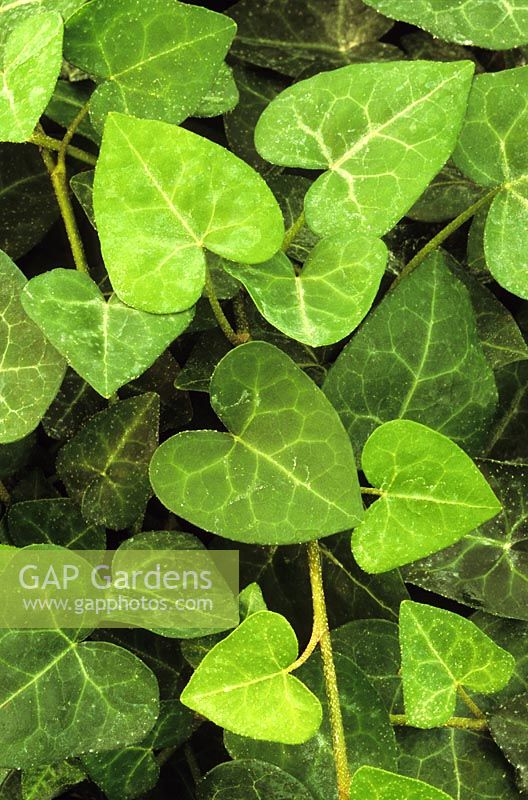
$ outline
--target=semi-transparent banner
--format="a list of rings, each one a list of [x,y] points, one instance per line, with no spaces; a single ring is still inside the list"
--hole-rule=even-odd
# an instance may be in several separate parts
[[[139,550],[123,547],[116,551],[73,551],[46,545],[38,545],[25,548],[0,548],[0,628],[57,628],[138,627],[163,630],[170,635],[186,637],[228,630],[238,624],[238,551],[176,550]]]

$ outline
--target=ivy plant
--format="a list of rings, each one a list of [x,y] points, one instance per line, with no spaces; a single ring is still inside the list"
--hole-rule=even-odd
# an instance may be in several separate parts
[[[0,800],[364,800],[511,800],[528,797],[528,208],[528,7],[520,0],[194,0],[0,0],[0,556],[55,551],[82,562],[90,550],[114,552],[114,573],[134,554],[189,551],[192,557],[237,554],[240,584],[230,589],[239,624],[128,627],[121,613],[99,626],[16,627],[9,619],[0,630]]]

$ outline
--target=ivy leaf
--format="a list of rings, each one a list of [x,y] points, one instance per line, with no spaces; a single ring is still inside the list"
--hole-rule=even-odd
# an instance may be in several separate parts
[[[483,5],[479,0],[467,0],[463,3],[454,3],[449,0],[413,0],[403,3],[398,0],[365,0],[366,4],[395,19],[413,24],[430,32],[439,39],[496,50],[509,49],[528,42],[528,16],[526,7],[521,0],[501,0]]]
[[[111,397],[118,388],[143,374],[169,345],[192,321],[193,311],[167,315],[152,315],[125,305],[113,294],[107,302],[98,287],[87,274],[68,269],[56,269],[33,278],[25,287],[21,300],[26,312],[79,375],[104,397]]]
[[[473,72],[472,63],[396,62],[352,65],[302,81],[284,91],[269,105],[260,118],[255,131],[256,149],[264,159],[280,165],[327,171],[314,181],[305,198],[306,220],[313,231],[322,236],[354,229],[376,236],[387,233],[414,203],[451,154],[461,126]]]
[[[456,704],[457,688],[463,686],[477,692],[492,693],[504,687],[512,676],[515,664],[513,656],[497,645],[472,622],[452,612],[405,600],[400,607],[400,641],[402,653],[402,669],[405,709],[409,723],[415,727],[428,728],[442,725],[454,714]]]
[[[397,738],[401,753],[399,761],[399,771],[403,774],[423,780],[441,789],[458,800],[519,800],[519,794],[506,761],[488,734],[456,729],[441,728],[425,730],[414,729],[407,727],[398,729]]]
[[[34,19],[36,15],[46,12],[58,12],[65,20],[87,0],[24,0],[24,2],[13,2],[13,0],[0,0],[0,43],[4,46],[5,40],[12,30],[30,18]]]
[[[58,208],[47,170],[37,149],[32,145],[0,143],[0,246],[11,258],[16,259],[22,256],[38,243],[58,217]]]
[[[105,261],[114,290],[123,302],[146,311],[165,313],[185,310],[195,303],[202,293],[205,279],[205,248],[230,260],[254,263],[267,260],[280,248],[284,232],[281,212],[270,190],[257,173],[222,147],[182,128],[154,121],[136,119],[119,114],[111,114],[106,124],[102,147],[96,170],[94,189],[94,209]],[[202,163],[208,163],[208,170],[197,168]],[[130,229],[140,232],[137,236],[130,237]]]
[[[67,21],[65,36],[65,55],[68,60],[95,77],[100,84],[93,96],[90,107],[91,120],[100,129],[108,111],[117,111],[178,124],[192,113],[213,83],[237,29],[228,17],[205,9],[180,3],[167,4],[164,0],[115,0],[109,4],[104,0],[92,0]],[[127,30],[127,45],[124,49],[118,32]]]
[[[364,571],[378,573],[414,561],[452,544],[479,525],[497,515],[502,509],[499,501],[481,473],[463,450],[446,437],[417,423],[406,420],[395,420],[379,427],[368,439],[362,454],[362,467],[368,481],[380,489],[380,498],[369,507],[364,519],[354,531],[352,545],[355,558]]]
[[[295,0],[240,0],[228,12],[238,25],[238,31],[232,50],[233,54],[245,61],[294,77],[321,59],[337,66],[345,64],[354,59],[354,48],[366,42],[373,42],[389,30],[393,22],[370,10],[359,0],[349,0],[345,4],[335,0],[309,0],[301,8]]]
[[[503,507],[499,516],[465,536],[462,540],[448,549],[432,555],[428,558],[409,566],[405,572],[406,580],[475,608],[506,617],[528,620],[528,558],[524,549],[528,511],[525,506],[526,500],[527,472],[525,465],[503,464],[496,462],[483,462],[481,468]]]
[[[497,371],[497,383],[499,391],[499,407],[486,444],[485,453],[492,458],[502,460],[511,460],[525,463],[528,459],[528,451],[526,433],[526,426],[528,418],[528,363],[523,361],[509,364]]]
[[[162,444],[152,459],[150,477],[155,493],[168,508],[194,524],[228,538],[255,543],[289,544],[314,539],[349,528],[361,518],[362,508],[351,445],[337,416],[316,385],[280,350],[264,342],[250,342],[229,352],[216,368],[211,383],[211,405],[231,433],[212,431],[188,431],[177,435]]]
[[[192,733],[193,719],[190,711],[184,707],[177,701],[162,701],[160,714],[154,728],[143,741],[119,750],[101,753],[90,753],[83,755],[82,762],[89,776],[102,790],[107,800],[129,800],[136,798],[154,788],[160,778],[160,767],[153,752],[162,748],[176,748],[188,739]]]
[[[523,298],[528,298],[528,265],[526,257],[527,240],[524,233],[528,219],[528,161],[524,146],[524,133],[528,120],[528,108],[522,100],[528,88],[528,66],[477,76],[469,96],[467,115],[454,156],[456,163],[471,179],[484,186],[497,188],[498,192],[489,209],[484,232],[484,247],[487,266],[498,283],[509,291]],[[528,32],[528,15],[526,21]]]
[[[510,700],[520,694],[528,693],[528,650],[527,646],[528,638],[528,624],[523,621],[502,618],[480,611],[471,615],[471,620],[499,645],[512,654],[515,659],[515,666],[513,676],[507,685],[499,692],[492,695],[478,697],[479,706],[488,712],[493,712]]]
[[[26,315],[20,301],[20,295],[26,283],[25,277],[7,256],[0,251],[0,437],[0,443],[7,443],[23,438],[36,427],[52,401],[61,384],[65,369],[65,361],[47,341],[40,330]],[[12,334],[16,330],[16,339]]]
[[[448,795],[424,782],[392,773],[373,767],[361,767],[353,776],[351,786],[351,800],[364,800],[365,796],[374,800],[392,800],[396,797],[405,797],[405,800],[451,800]]]
[[[22,800],[52,800],[61,795],[69,788],[85,780],[86,775],[77,762],[63,761],[57,764],[49,764],[42,767],[38,767],[24,771],[22,775]]]
[[[451,437],[471,453],[480,451],[487,440],[488,432],[495,414],[497,395],[494,377],[479,343],[474,313],[466,289],[451,273],[442,252],[431,256],[385,297],[335,361],[324,384],[324,391],[338,412],[358,451],[377,425],[399,417],[412,419]]]
[[[134,522],[144,510],[151,493],[148,478],[148,463],[157,445],[159,412],[159,397],[152,392],[118,402],[92,417],[82,429],[60,451],[57,461],[57,470],[69,493],[80,505],[83,516],[87,521],[116,529],[121,529]]]
[[[351,772],[366,764],[396,770],[397,752],[394,733],[388,719],[388,714],[378,694],[354,661],[352,653],[352,629],[347,625],[332,633],[332,641],[342,712],[349,768]],[[308,790],[315,800],[333,800],[337,797],[335,767],[333,756],[332,738],[322,665],[320,657],[316,652],[298,671],[298,676],[320,699],[323,709],[323,721],[317,735],[302,745],[287,745],[268,742],[261,742],[227,733],[223,739],[231,756],[237,759],[253,758],[273,763],[299,780]]]
[[[121,648],[102,642],[79,642],[64,631],[3,631],[0,635],[0,657],[4,666],[0,698],[3,722],[0,732],[0,762],[6,766],[19,769],[57,762],[93,749],[104,750],[139,740],[153,727],[159,711],[158,690],[154,675],[138,658]]]
[[[299,744],[311,738],[317,731],[321,723],[322,711],[318,700],[295,676],[288,674],[288,668],[298,657],[298,645],[295,633],[285,618],[272,612],[262,611],[250,616],[232,633],[220,642],[205,656],[181,695],[182,703],[221,726],[236,733],[254,738],[294,744]],[[281,708],[280,717],[275,712],[276,708]]]
[[[28,436],[11,443],[10,444],[0,445],[0,481],[14,474],[20,469],[26,465],[32,456],[35,443],[35,434],[29,434]]]
[[[70,125],[91,97],[93,87],[83,82],[72,83],[66,80],[59,80],[56,85],[52,97],[44,113],[50,119],[65,129]],[[84,118],[77,127],[77,133],[87,138],[96,144],[100,145],[101,137],[87,118]]]
[[[313,346],[331,344],[342,339],[362,321],[373,302],[383,275],[387,259],[387,250],[383,242],[360,234],[355,236],[339,235],[321,240],[311,252],[300,273],[296,274],[293,264],[285,254],[280,252],[269,261],[254,267],[238,265],[226,265],[226,271],[243,283],[259,310],[266,319],[289,337]]]
[[[312,800],[312,797],[299,781],[273,764],[250,759],[222,763],[206,774],[198,787],[200,800],[260,800],[264,797],[269,800]]]
[[[8,529],[10,538],[19,548],[36,543],[49,543],[76,550],[104,550],[106,546],[105,532],[102,527],[85,522],[76,504],[68,498],[53,498],[16,503],[10,508],[8,514]]]
[[[412,219],[428,222],[438,222],[452,219],[464,211],[484,194],[484,190],[466,177],[449,161],[433,179],[420,197],[406,215]]]
[[[207,93],[201,100],[193,115],[199,117],[214,117],[228,112],[235,108],[239,99],[239,94],[238,90],[231,67],[224,63],[220,67],[212,85]]]
[[[61,67],[63,27],[60,15],[56,13],[35,15],[23,22],[12,31],[3,48],[3,64],[0,72],[3,83],[3,90],[0,96],[0,138],[4,141],[23,142],[30,138],[33,131],[52,94]]]
[[[68,370],[58,393],[42,420],[43,427],[47,435],[58,440],[70,439],[87,421],[91,416],[105,408],[105,400],[96,392],[72,370]]]
[[[528,747],[527,743],[528,723],[528,694],[521,694],[506,703],[495,712],[489,721],[490,731],[494,740],[499,746],[508,760],[515,767],[518,778],[518,784],[521,792],[528,791]]]
[[[93,204],[93,187],[95,174],[95,170],[87,170],[73,176],[70,180],[70,185],[73,193],[81,206],[92,226],[96,229],[96,225]]]
[[[264,175],[271,172],[274,168],[260,157],[254,147],[254,130],[259,117],[271,100],[283,89],[287,87],[287,82],[277,74],[261,71],[242,63],[234,63],[233,68],[233,73],[240,95],[238,105],[224,117],[224,125],[226,134],[231,150],[241,158]]]

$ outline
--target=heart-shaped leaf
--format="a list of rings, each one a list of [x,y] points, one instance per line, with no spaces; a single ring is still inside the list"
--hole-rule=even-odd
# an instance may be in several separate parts
[[[299,275],[287,256],[281,252],[265,263],[254,267],[226,264],[225,269],[244,284],[260,312],[269,322],[291,338],[313,346],[327,345],[341,340],[361,322],[375,299],[387,260],[387,249],[381,240],[358,234],[354,236],[340,235],[322,240],[313,248]]]
[[[192,322],[193,310],[178,314],[154,315],[128,307],[113,295],[107,302],[97,286],[86,274],[66,269],[56,269],[33,278],[24,288],[22,303],[26,312],[41,329],[49,340],[77,372],[83,378],[104,397],[110,397],[117,389],[145,372],[168,346]]]
[[[39,328],[27,317],[20,300],[20,296],[26,282],[24,275],[5,254],[0,251],[0,443],[6,443],[22,439],[37,426],[59,389],[66,366],[64,360],[45,338]],[[16,339],[12,334],[16,329]]]
[[[100,128],[108,111],[120,111],[149,119],[157,119],[178,124],[193,112],[213,83],[237,28],[228,17],[199,7],[163,0],[91,0],[68,20],[65,37],[65,57],[101,82],[92,99],[90,109],[92,121]],[[119,33],[122,29],[127,31],[127,45],[124,49]]]
[[[181,695],[182,703],[220,726],[236,733],[256,739],[298,744],[306,741],[316,733],[321,723],[322,711],[319,701],[288,669],[298,657],[298,645],[295,633],[285,618],[273,612],[261,611],[247,618],[239,627],[207,653]]]
[[[397,768],[398,752],[393,728],[390,724],[386,708],[376,690],[356,663],[352,645],[353,628],[347,625],[332,632],[332,643],[349,769],[351,773],[364,764],[370,764],[392,770]],[[261,741],[239,736],[226,732],[224,742],[229,754],[236,759],[252,758],[275,764],[299,780],[309,790],[312,800],[327,800],[337,798],[336,779],[330,713],[325,687],[323,667],[319,653],[315,653],[296,673],[300,679],[319,699],[323,708],[323,720],[316,736],[299,746]],[[386,658],[383,665],[386,673],[388,662]]]
[[[253,169],[222,147],[182,128],[156,121],[136,119],[119,114],[110,114],[107,121],[95,177],[93,202],[106,265],[115,291],[122,301],[140,309],[157,313],[168,313],[187,309],[197,301],[203,290],[205,279],[205,248],[234,261],[257,263],[269,259],[280,247],[284,232],[282,215],[275,199],[264,181]]]
[[[392,773],[375,767],[363,766],[353,776],[351,786],[351,800],[364,800],[368,798],[372,800],[393,800],[400,798],[407,800],[453,800],[442,791],[422,781]]]
[[[455,712],[458,686],[466,687],[476,692],[489,693],[497,692],[507,684],[513,673],[515,661],[512,655],[497,645],[471,621],[449,611],[405,600],[400,606],[400,642],[402,654],[402,672],[405,710],[409,724],[423,728],[439,726],[446,722]]]
[[[3,631],[0,635],[0,657],[3,665],[0,698],[2,721],[0,732],[0,763],[11,768],[22,768],[51,763],[95,749],[108,750],[140,739],[153,727],[159,711],[158,688],[154,675],[136,656],[119,647],[103,642],[80,642],[63,631],[23,630],[17,631]]]
[[[486,219],[484,234],[484,247],[486,263],[493,276],[501,286],[520,297],[528,298],[528,239],[526,232],[528,221],[528,159],[525,144],[525,133],[528,122],[528,108],[524,100],[528,87],[528,66],[477,76],[469,96],[467,115],[454,156],[456,163],[471,179],[484,186],[497,188],[497,195],[493,200]]]
[[[496,413],[497,391],[493,372],[480,345],[475,315],[467,290],[450,270],[444,254],[437,251],[386,295],[335,361],[324,384],[324,391],[339,413],[356,448],[360,451],[376,426],[399,417],[412,419],[449,436],[471,453],[480,453],[485,445]]]
[[[56,764],[51,764],[24,770],[22,776],[22,800],[53,800],[65,793],[67,789],[85,780],[87,775],[77,762],[62,761]]]
[[[90,418],[86,424],[60,451],[57,461],[57,471],[71,496],[80,504],[82,514],[87,521],[117,529],[121,529],[134,522],[144,510],[151,493],[148,478],[148,464],[158,442],[159,406],[159,396],[153,393],[147,393],[114,404]]]
[[[481,473],[466,453],[446,437],[420,424],[407,420],[396,420],[378,427],[367,441],[362,456],[362,468],[369,482],[379,488],[380,498],[369,507],[363,521],[354,531],[352,543],[354,555],[360,566],[367,572],[383,572],[410,562],[453,544],[479,525],[498,514],[501,509],[499,501]]]
[[[525,465],[509,464],[494,461],[483,462],[481,468],[504,508],[499,516],[470,533],[453,546],[409,566],[405,571],[405,580],[475,608],[509,618],[528,620],[528,556],[525,545],[527,532],[528,512],[526,505],[526,488],[528,484],[528,474]]]
[[[4,88],[0,94],[0,139],[4,141],[23,142],[30,138],[33,131],[52,94],[61,67],[63,27],[60,15],[56,13],[34,15],[23,22],[12,31],[3,49],[3,62],[0,73]]]
[[[377,237],[389,231],[414,203],[451,154],[462,122],[473,71],[473,63],[467,63],[405,62],[359,64],[316,75],[287,89],[271,102],[260,118],[255,131],[255,144],[262,157],[275,164],[327,171],[314,182],[305,198],[306,219],[310,227],[321,236],[358,229]]]
[[[174,512],[197,525],[227,538],[255,543],[282,544],[306,541],[350,528],[361,518],[362,510],[352,448],[338,417],[318,387],[280,350],[264,342],[250,342],[228,353],[217,366],[211,382],[211,405],[232,433],[212,431],[189,431],[176,435],[161,445],[153,457],[150,470],[151,481],[158,498]]]
[[[84,520],[76,503],[67,498],[58,497],[49,499],[41,499],[15,503],[8,512],[8,528],[10,540],[16,545],[21,547],[36,543],[49,543],[76,550],[104,550],[106,546],[105,530],[100,526],[88,524]]]

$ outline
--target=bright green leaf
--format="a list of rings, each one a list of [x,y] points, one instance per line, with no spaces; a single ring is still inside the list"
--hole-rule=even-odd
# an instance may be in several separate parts
[[[234,261],[256,263],[267,260],[279,249],[284,233],[282,215],[273,195],[264,182],[249,166],[218,145],[187,130],[159,122],[135,119],[112,113],[106,124],[101,153],[96,170],[94,189],[94,209],[105,261],[114,289],[122,301],[142,310],[163,313],[185,310],[196,302],[203,290],[205,278],[205,248]]]
[[[13,29],[28,19],[34,19],[37,14],[48,12],[58,12],[65,20],[87,0],[0,0],[0,42],[3,46],[6,38]]]
[[[182,703],[221,726],[236,733],[256,739],[298,744],[306,741],[316,733],[321,723],[322,714],[320,702],[297,678],[288,673],[288,668],[298,657],[298,645],[295,633],[285,618],[272,612],[262,611],[249,617],[232,633],[218,644],[205,656],[181,695]]]
[[[93,417],[60,451],[57,461],[57,470],[69,493],[80,505],[83,516],[88,521],[117,529],[123,528],[135,521],[143,511],[151,494],[148,478],[148,463],[157,445],[159,414],[159,396],[149,393],[115,403]]]
[[[400,0],[365,0],[366,4],[391,17],[413,24],[430,32],[442,40],[457,42],[466,45],[471,44],[490,49],[509,49],[528,42],[528,9],[522,0],[495,0],[483,3],[479,0],[466,0],[462,2],[456,0]]]
[[[33,278],[25,287],[21,300],[26,312],[79,375],[83,378],[104,397],[110,397],[115,391],[147,370],[176,337],[192,322],[193,310],[178,314],[154,315],[126,306],[113,294],[107,302],[96,284],[86,274],[66,269],[56,269]]]
[[[0,692],[0,708],[2,712],[2,726],[0,732],[0,763],[15,768],[24,768],[56,762],[92,749],[105,750],[141,739],[153,726],[159,712],[158,689],[154,675],[138,658],[121,648],[102,642],[80,642],[61,631],[26,630],[22,631],[2,631],[0,638],[0,656],[3,665]]]
[[[239,92],[234,78],[232,69],[227,64],[223,63],[220,67],[212,85],[207,93],[201,100],[194,112],[192,116],[203,117],[215,117],[233,110],[237,104],[239,99]]]
[[[298,83],[282,92],[264,111],[255,129],[255,144],[261,156],[274,164],[327,171],[315,181],[304,199],[308,225],[320,236],[355,229],[378,237],[390,230],[413,204],[447,160],[455,144],[463,118],[473,70],[472,63],[395,62],[380,64],[360,64],[321,74]]]
[[[193,112],[212,85],[237,28],[228,17],[199,7],[161,0],[93,0],[81,8],[67,23],[65,37],[65,58],[95,77],[101,84],[95,91],[90,108],[91,120],[100,128],[108,111],[120,111],[133,115],[178,124]],[[121,36],[126,30],[126,44]]]
[[[61,67],[63,29],[61,17],[56,13],[33,15],[14,29],[3,48],[3,63],[0,72],[4,88],[0,94],[0,137],[1,141],[23,142],[29,139],[52,94]]]
[[[216,368],[211,383],[211,405],[231,433],[212,431],[189,431],[179,434],[162,444],[152,459],[150,474],[154,491],[167,508],[197,525],[227,538],[256,543],[296,543],[321,537],[352,527],[361,518],[362,510],[352,448],[338,417],[316,385],[294,365],[288,357],[276,348],[263,342],[250,342],[228,353]]]
[[[473,180],[484,186],[495,187],[499,190],[490,207],[484,231],[484,247],[487,266],[498,283],[509,291],[523,298],[528,298],[528,262],[526,256],[528,241],[524,232],[528,221],[528,159],[525,144],[525,132],[528,121],[528,105],[525,99],[528,88],[528,66],[477,76],[469,96],[467,115],[454,156],[457,165]]]
[[[35,428],[46,411],[58,390],[64,374],[65,363],[60,355],[47,341],[40,330],[26,315],[20,301],[20,296],[26,282],[25,277],[5,254],[0,252],[0,443],[8,443],[24,437]]]
[[[455,712],[458,686],[465,687],[476,692],[491,693],[498,691],[506,685],[513,673],[515,661],[512,655],[497,645],[469,620],[449,611],[405,600],[400,609],[400,641],[402,653],[402,669],[405,710],[409,723],[420,728],[428,728],[443,725]]]
[[[496,410],[497,394],[494,377],[479,343],[474,313],[465,287],[451,273],[441,252],[431,256],[384,298],[335,361],[324,384],[324,391],[340,415],[358,452],[377,425],[396,418],[410,418],[449,436],[470,452],[478,452],[485,443]]]
[[[362,468],[369,482],[379,488],[380,497],[368,509],[364,519],[354,531],[352,545],[355,558],[363,569],[369,572],[382,572],[418,559],[451,545],[480,524],[497,515],[501,509],[500,503],[483,476],[465,452],[446,437],[417,423],[407,420],[395,420],[379,427],[368,439],[362,454]]]
[[[406,580],[429,590],[490,613],[512,618],[528,620],[528,558],[524,547],[528,517],[526,506],[527,471],[524,465],[504,464],[492,461],[482,463],[481,469],[501,502],[502,510],[499,516],[468,534],[458,543],[408,567],[405,572]]]
[[[352,629],[348,625],[332,632],[332,640],[349,767],[351,774],[361,766],[366,764],[392,770],[396,769],[397,753],[394,733],[389,721],[387,712],[381,699],[363,672],[355,663],[352,648]],[[337,800],[335,765],[333,755],[332,736],[321,658],[316,652],[299,670],[296,674],[320,700],[323,708],[323,721],[317,735],[302,745],[290,745],[258,741],[225,733],[224,742],[231,756],[237,759],[253,758],[273,763],[296,778],[307,788],[314,800]]]
[[[447,794],[419,780],[409,778],[372,767],[361,767],[353,776],[351,786],[351,800],[363,800],[367,797],[371,800],[394,800],[401,797],[407,800],[451,800]]]
[[[87,170],[72,176],[70,183],[71,188],[75,196],[85,213],[93,227],[96,228],[95,218],[93,206],[93,187],[95,174],[95,170]]]
[[[387,249],[382,241],[359,234],[354,236],[340,235],[321,240],[312,250],[299,275],[287,256],[281,252],[268,262],[252,267],[237,265],[226,265],[226,270],[243,283],[259,310],[268,321],[292,339],[314,346],[331,344],[342,339],[362,321],[373,302],[383,275],[387,258]]]

